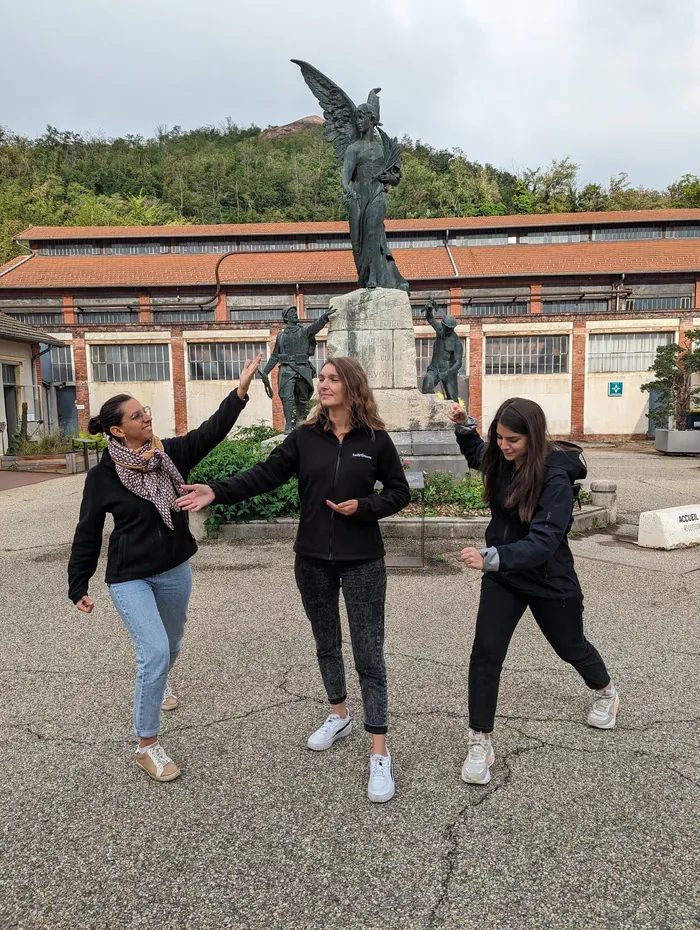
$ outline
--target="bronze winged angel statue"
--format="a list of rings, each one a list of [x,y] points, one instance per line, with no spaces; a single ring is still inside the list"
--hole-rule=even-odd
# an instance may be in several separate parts
[[[384,221],[386,216],[388,187],[399,184],[401,173],[398,142],[382,130],[379,118],[379,87],[370,92],[366,103],[356,106],[341,88],[310,64],[299,60],[291,60],[300,67],[305,81],[321,105],[325,121],[324,138],[333,144],[336,155],[343,159],[342,182],[344,201],[348,204],[350,233],[359,286],[365,288],[383,287],[409,291],[409,285],[399,272],[387,242]]]

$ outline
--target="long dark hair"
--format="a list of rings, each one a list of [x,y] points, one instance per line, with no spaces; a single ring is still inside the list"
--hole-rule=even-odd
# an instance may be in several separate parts
[[[123,415],[122,410],[122,405],[127,401],[132,399],[131,395],[125,393],[114,396],[108,399],[102,406],[98,415],[90,419],[88,425],[88,432],[92,435],[98,435],[102,433],[111,436],[111,427],[117,427],[121,425]]]
[[[354,358],[339,356],[327,360],[323,367],[330,365],[334,366],[344,387],[346,402],[350,411],[351,428],[365,428],[373,437],[375,429],[385,429],[385,424],[379,415],[373,393],[364,370]],[[331,425],[328,414],[317,396],[306,424],[311,425],[321,421],[324,429],[331,430]]]
[[[504,401],[497,411],[489,428],[487,444],[480,468],[484,479],[484,499],[489,504],[495,495],[500,473],[506,462],[497,442],[498,424],[528,438],[527,454],[521,466],[515,471],[509,486],[505,503],[508,508],[517,509],[521,522],[530,523],[535,512],[544,482],[547,458],[553,446],[549,438],[545,414],[538,404],[530,400],[516,397]]]

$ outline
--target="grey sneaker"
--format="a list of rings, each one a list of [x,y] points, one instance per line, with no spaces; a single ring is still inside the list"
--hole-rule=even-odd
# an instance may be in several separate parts
[[[387,749],[387,755],[372,754],[370,758],[370,775],[368,785],[368,799],[374,803],[382,803],[391,800],[395,793],[395,783],[393,775],[393,768],[390,754]]]
[[[616,719],[619,708],[620,698],[616,688],[613,686],[612,691],[604,690],[596,690],[592,708],[588,716],[587,722],[590,726],[603,729],[613,729],[616,725]]]
[[[170,683],[170,679],[168,677],[166,684],[162,705],[162,711],[174,711],[179,705],[179,699],[173,691]]]
[[[469,729],[468,754],[462,768],[462,780],[467,783],[474,784],[487,784],[491,778],[490,767],[496,762],[491,737]]]
[[[331,713],[320,727],[308,738],[307,745],[309,749],[316,751],[321,751],[330,748],[336,740],[348,736],[352,731],[352,720],[349,709],[343,719],[335,713]]]

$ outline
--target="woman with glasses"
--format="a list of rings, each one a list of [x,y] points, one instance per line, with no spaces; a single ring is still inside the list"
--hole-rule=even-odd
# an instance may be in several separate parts
[[[159,742],[161,710],[175,710],[179,701],[167,685],[168,674],[180,653],[192,583],[189,560],[198,548],[189,528],[188,517],[175,503],[190,471],[227,436],[247,403],[247,392],[262,357],[258,355],[254,362],[245,362],[238,388],[223,401],[217,412],[199,427],[186,435],[161,441],[153,433],[151,410],[126,393],[109,398],[88,425],[90,434],[106,434],[110,439],[99,464],[90,470],[85,481],[82,503],[69,563],[69,597],[80,611],[90,615],[95,604],[88,594],[89,581],[97,569],[106,513],[113,515],[114,529],[109,538],[106,578],[112,600],[131,637],[138,656],[133,715],[135,735],[139,738],[135,762],[157,781],[172,781],[181,773]]]

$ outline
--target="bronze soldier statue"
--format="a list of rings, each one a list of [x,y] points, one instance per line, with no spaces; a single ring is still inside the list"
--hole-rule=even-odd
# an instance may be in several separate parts
[[[272,398],[273,394],[268,375],[279,363],[278,392],[283,408],[285,419],[285,434],[290,433],[295,425],[306,418],[310,398],[313,391],[313,380],[317,372],[309,358],[315,353],[317,333],[326,326],[330,317],[336,310],[330,309],[320,316],[318,320],[304,327],[299,324],[295,306],[290,306],[283,312],[282,317],[286,325],[278,336],[272,353],[264,369],[260,372],[268,397]]]
[[[437,385],[441,382],[447,399],[457,403],[459,399],[458,386],[458,374],[462,366],[463,354],[462,340],[454,333],[458,320],[451,314],[447,314],[441,322],[436,322],[433,315],[438,306],[432,296],[426,306],[424,311],[428,322],[436,332],[432,358],[423,381],[421,391],[425,394],[434,393]]]

